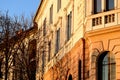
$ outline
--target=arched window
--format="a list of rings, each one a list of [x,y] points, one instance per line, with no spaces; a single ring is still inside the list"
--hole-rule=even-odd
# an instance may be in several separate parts
[[[68,80],[72,80],[72,75],[70,74],[68,78]]]
[[[98,73],[97,71],[98,76],[98,80],[115,80],[116,67],[115,66],[115,58],[113,54],[108,51],[106,51],[100,55],[98,59],[98,63],[96,64],[98,64],[97,68],[98,67],[97,69]]]

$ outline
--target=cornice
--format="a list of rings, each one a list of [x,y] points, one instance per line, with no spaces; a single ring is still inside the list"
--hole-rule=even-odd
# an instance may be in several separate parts
[[[67,10],[72,4],[72,9],[74,4],[73,5],[74,1],[74,0],[70,0],[63,10],[66,11],[67,11]]]
[[[35,15],[33,20],[35,23],[35,20],[38,14],[40,9],[43,2],[43,0],[41,0],[41,1],[38,7]]]
[[[33,20],[35,22],[37,22],[43,12],[44,8],[45,8],[47,3],[49,0],[41,0],[40,4],[35,15],[35,16]]]
[[[100,29],[93,30],[85,32],[85,37],[91,37],[104,34],[108,33],[119,32],[120,30],[120,25],[116,25],[108,27],[107,27]]]

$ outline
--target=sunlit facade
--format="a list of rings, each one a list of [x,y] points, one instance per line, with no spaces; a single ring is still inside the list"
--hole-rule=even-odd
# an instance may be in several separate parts
[[[119,66],[120,58],[120,8],[120,1],[118,0],[41,0],[41,2],[35,16],[34,21],[38,26],[38,32],[37,37],[38,35],[37,44],[37,58],[38,62],[36,70],[36,80],[119,80],[120,78],[120,64]]]

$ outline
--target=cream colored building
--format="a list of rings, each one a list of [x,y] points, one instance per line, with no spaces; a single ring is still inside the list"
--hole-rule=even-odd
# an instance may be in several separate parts
[[[39,80],[79,80],[116,80],[120,79],[120,73],[119,69],[120,69],[119,63],[120,55],[120,31],[119,33],[120,27],[120,8],[120,0],[41,0],[40,6],[39,7],[36,13],[34,20],[38,25],[38,37],[39,37],[37,45],[38,52],[37,54],[39,59],[39,63],[37,67],[36,79]]]

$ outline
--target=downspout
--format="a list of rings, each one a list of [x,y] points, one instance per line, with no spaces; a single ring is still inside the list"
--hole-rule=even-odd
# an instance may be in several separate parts
[[[82,48],[83,50],[82,49],[83,59],[83,80],[85,80],[85,39],[83,38],[81,38],[83,46]]]
[[[83,20],[83,35],[84,35],[82,39],[83,47],[82,54],[83,52],[83,80],[85,80],[85,41],[84,36],[85,38],[85,32],[86,28],[85,23],[86,11],[86,0],[85,0],[84,4],[84,8],[85,14],[83,18],[84,22]]]
[[[53,71],[52,76],[52,80],[54,80],[54,68],[52,66],[52,73]]]

